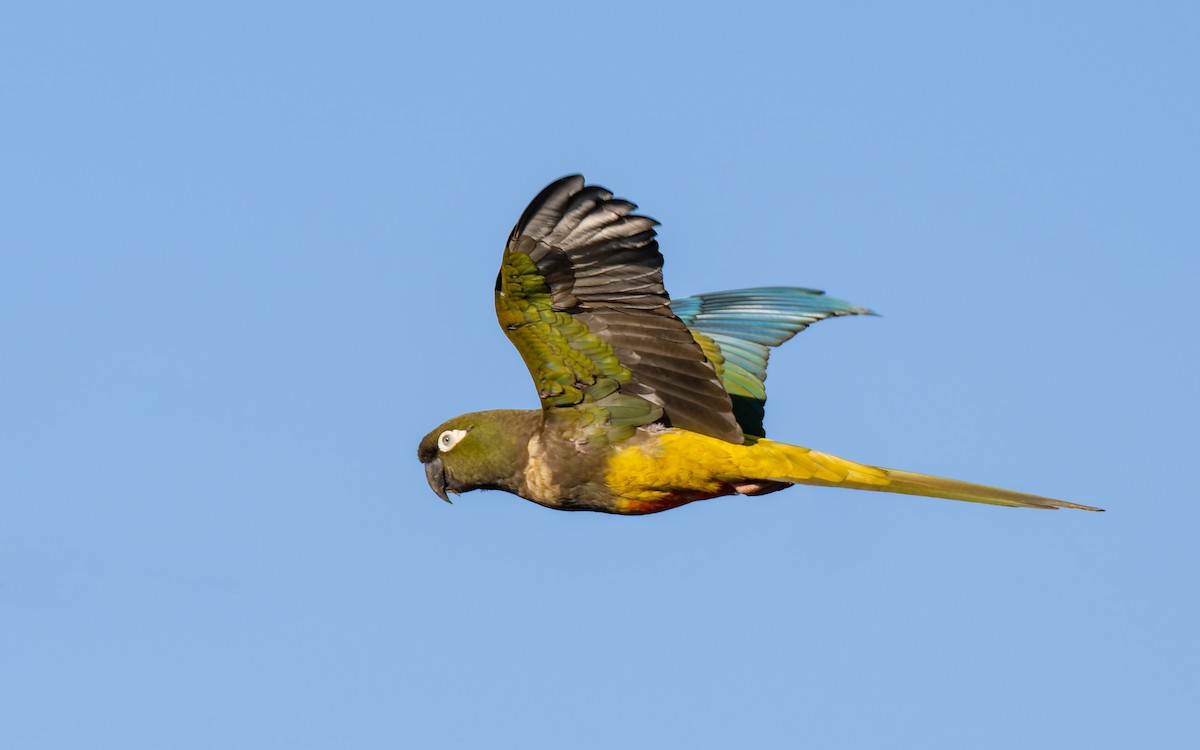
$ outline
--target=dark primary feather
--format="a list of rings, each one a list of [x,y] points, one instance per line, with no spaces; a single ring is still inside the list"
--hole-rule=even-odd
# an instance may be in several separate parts
[[[544,189],[527,208],[511,233],[497,289],[499,310],[512,280],[504,271],[520,264],[510,255],[527,255],[549,288],[552,313],[562,313],[611,348],[611,354],[628,374],[618,385],[622,394],[641,397],[662,407],[663,419],[672,425],[739,444],[743,438],[729,398],[714,369],[686,325],[673,314],[662,280],[662,256],[658,249],[653,219],[633,214],[636,204],[613,198],[611,192],[596,186],[585,186],[582,176],[565,177]],[[611,365],[593,345],[585,353],[590,364],[571,367],[571,357],[563,355],[560,347],[587,348],[587,337],[568,330],[566,319],[550,324],[539,318],[537,351],[517,329],[526,322],[509,323],[507,331],[532,370],[543,367],[571,370],[576,381],[569,386],[581,393],[594,382],[600,370]],[[552,401],[549,406],[572,405]]]

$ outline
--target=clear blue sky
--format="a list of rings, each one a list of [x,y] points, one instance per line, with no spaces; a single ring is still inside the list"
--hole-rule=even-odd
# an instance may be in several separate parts
[[[1193,3],[492,3],[237,3],[9,3],[0,13],[0,740],[4,748],[947,748],[1182,747],[1197,741],[1200,521],[1197,481],[1200,104],[1199,12]],[[817,324],[773,357],[766,428],[773,437],[878,464],[1006,486],[1109,508],[1108,514],[1021,511],[894,496],[801,487],[757,499],[726,498],[640,519],[551,512],[503,493],[474,493],[447,507],[429,491],[414,452],[420,436],[461,411],[536,404],[527,374],[493,319],[491,291],[504,238],[527,201],[548,181],[577,170],[660,219],[668,289],[677,296],[767,283],[814,286],[883,314]]]

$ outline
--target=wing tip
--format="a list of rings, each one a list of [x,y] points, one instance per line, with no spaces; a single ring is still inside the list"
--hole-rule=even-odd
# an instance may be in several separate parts
[[[581,191],[585,185],[585,177],[581,174],[576,173],[567,175],[556,180],[545,186],[528,204],[515,225],[510,237],[514,238],[525,232],[528,227],[535,222],[542,212],[548,210],[560,213],[562,208],[571,197]]]

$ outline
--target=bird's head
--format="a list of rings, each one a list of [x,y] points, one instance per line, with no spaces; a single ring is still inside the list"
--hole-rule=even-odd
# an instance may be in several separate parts
[[[424,464],[427,480],[432,490],[448,503],[448,491],[456,494],[477,489],[499,489],[516,493],[520,485],[528,457],[528,443],[540,424],[540,411],[496,410],[465,414],[449,420],[428,433],[421,441],[418,448],[418,458]]]

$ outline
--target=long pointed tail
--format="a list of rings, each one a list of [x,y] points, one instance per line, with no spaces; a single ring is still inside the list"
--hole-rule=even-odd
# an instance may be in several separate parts
[[[787,476],[772,476],[773,480],[791,483],[841,487],[949,499],[1004,506],[1049,509],[1066,508],[1100,512],[1104,509],[995,487],[904,471],[865,465],[802,447],[762,440],[757,445],[785,461]]]
[[[1015,507],[1050,509],[1066,508],[1102,512],[1101,508],[1089,506],[1011,490],[899,470],[884,469],[889,483],[883,487],[873,488],[881,491]]]

